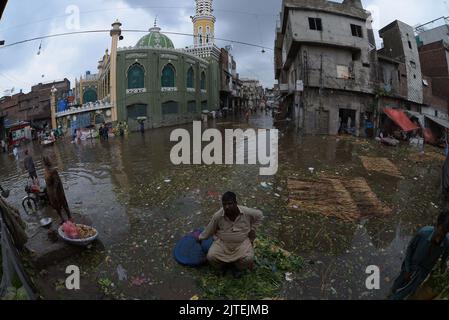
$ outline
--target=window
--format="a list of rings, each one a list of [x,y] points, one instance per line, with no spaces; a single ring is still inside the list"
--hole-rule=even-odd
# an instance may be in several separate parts
[[[412,49],[412,45],[411,41],[408,41],[408,45],[410,49]]]
[[[146,117],[147,115],[147,105],[145,104],[134,104],[127,107],[128,118],[132,119],[136,119],[139,117]]]
[[[412,67],[412,68],[416,69],[416,63],[414,61],[410,61],[410,63]]]
[[[202,72],[201,75],[201,90],[206,90],[206,76],[205,72]]]
[[[352,60],[355,61],[359,61],[361,58],[361,52],[359,51],[355,51],[357,52],[353,52],[352,55]]]
[[[194,71],[192,67],[190,67],[187,73],[187,88],[195,88],[194,79]]]
[[[362,27],[358,25],[351,24],[351,31],[353,36],[363,38],[363,34]]]
[[[370,68],[370,64],[368,63],[363,63],[363,67]]]
[[[162,114],[164,115],[173,114],[177,114],[179,109],[179,105],[178,102],[174,101],[169,101],[162,104]]]
[[[311,30],[323,31],[322,30],[322,22],[320,18],[309,18],[309,26]]]
[[[202,110],[208,110],[208,102],[206,101],[202,101],[201,106]]]
[[[203,31],[202,27],[199,27],[198,31],[199,37],[199,43],[201,46],[202,42],[203,36]]]
[[[175,68],[170,64],[169,64],[165,66],[162,72],[162,74],[161,83],[162,87],[167,88],[167,87],[171,88],[175,87]]]
[[[195,113],[196,111],[196,101],[189,101],[187,105],[187,111],[190,113]]]
[[[140,64],[133,64],[129,69],[127,74],[128,82],[128,89],[136,89],[145,88],[145,79],[144,81],[145,76],[145,72],[143,68]]]
[[[438,117],[438,110],[435,110],[435,117]]]
[[[97,92],[93,89],[90,88],[86,90],[83,95],[83,103],[96,102],[97,100]]]

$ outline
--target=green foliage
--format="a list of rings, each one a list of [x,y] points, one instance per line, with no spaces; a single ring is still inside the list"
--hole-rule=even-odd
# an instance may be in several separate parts
[[[29,298],[27,294],[25,289],[22,287],[21,286],[18,290],[16,287],[8,287],[6,293],[0,300],[29,300]]]
[[[288,253],[279,249],[274,242],[262,237],[256,243],[255,251],[256,257],[256,263],[254,272],[248,272],[241,278],[235,278],[229,273],[225,276],[219,276],[210,268],[204,268],[198,271],[198,282],[202,291],[201,298],[218,300],[225,299],[241,300],[271,298],[279,298],[280,293],[285,280],[285,272],[297,273],[301,271],[303,264],[302,258]]]

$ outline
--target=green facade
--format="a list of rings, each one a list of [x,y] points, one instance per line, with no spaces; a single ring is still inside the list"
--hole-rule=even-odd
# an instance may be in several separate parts
[[[119,122],[127,121],[131,130],[139,130],[139,124],[136,118],[145,114],[148,120],[144,123],[146,128],[154,128],[181,124],[201,119],[201,111],[205,109],[211,111],[219,109],[219,63],[213,59],[206,61],[190,54],[173,49],[137,48],[131,49],[119,50],[117,58],[117,92],[118,118]],[[165,74],[164,83],[169,84],[170,72],[163,72],[168,64],[175,72],[175,81],[176,92],[169,88],[162,88],[162,75]],[[193,75],[194,91],[188,90],[188,72],[191,67],[194,71]],[[206,92],[201,91],[201,71],[206,74]],[[144,88],[134,88],[141,85],[142,79],[139,74],[139,68],[143,68],[144,72],[143,80]],[[129,80],[128,75],[133,78]]]

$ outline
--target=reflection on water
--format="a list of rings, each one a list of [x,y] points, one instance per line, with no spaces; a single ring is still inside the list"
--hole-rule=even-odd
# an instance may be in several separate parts
[[[155,299],[189,298],[198,292],[194,281],[187,270],[176,265],[172,258],[172,250],[176,240],[189,231],[207,224],[212,214],[220,208],[220,194],[231,189],[237,193],[241,204],[263,209],[266,217],[262,231],[283,242],[286,249],[304,256],[310,262],[307,275],[288,284],[284,290],[285,297],[293,299],[354,299],[385,298],[401,263],[408,240],[419,227],[433,222],[438,210],[431,202],[439,206],[439,163],[418,166],[407,159],[405,148],[385,148],[368,141],[329,137],[302,137],[294,129],[280,128],[279,155],[279,171],[275,177],[259,177],[259,165],[173,166],[169,158],[171,148],[170,135],[173,128],[162,128],[144,134],[132,134],[128,137],[111,139],[107,142],[87,141],[77,144],[60,142],[54,147],[43,149],[37,145],[28,145],[37,167],[39,176],[43,178],[42,155],[49,155],[59,170],[71,209],[88,215],[99,231],[106,251],[72,258],[70,262],[80,265],[85,272],[85,289],[78,293],[69,293],[55,290],[56,283],[64,278],[65,266],[50,267],[43,286],[44,296],[51,298],[103,298],[98,281],[105,278],[114,282],[117,297]],[[318,215],[287,211],[286,206],[288,200],[287,177],[293,174],[310,178],[309,168],[314,168],[315,172],[345,177],[363,177],[380,199],[393,209],[393,214],[385,218],[371,218],[349,223]],[[10,202],[19,207],[27,179],[22,165],[9,156],[0,153],[1,185],[11,190]],[[401,180],[366,171],[361,164],[360,155],[387,157],[398,166],[405,178]],[[240,128],[272,128],[272,119],[258,115],[247,125],[234,119],[220,120],[207,125],[222,130]],[[378,265],[382,271],[381,290],[371,292],[365,288],[366,268],[370,265]],[[116,270],[119,265],[127,270],[128,280],[119,281]],[[271,183],[269,188],[260,186],[262,182]],[[192,125],[183,127],[192,133]]]

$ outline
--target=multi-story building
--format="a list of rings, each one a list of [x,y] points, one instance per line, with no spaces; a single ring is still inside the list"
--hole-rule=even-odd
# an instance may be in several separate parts
[[[32,87],[30,92],[26,94],[21,92],[15,95],[4,97],[0,100],[0,109],[4,114],[5,117],[11,120],[24,121],[30,122],[32,126],[39,129],[43,129],[45,127],[50,127],[51,123],[51,91],[53,87],[57,89],[57,99],[66,99],[70,90],[70,82],[67,78],[63,80],[45,83],[40,83]]]
[[[337,134],[342,124],[349,123],[358,134],[363,114],[374,112],[372,103],[377,76],[377,57],[374,33],[368,22],[370,14],[364,10],[360,0],[344,0],[342,4],[323,0],[283,0],[280,22],[277,29],[275,44],[275,76],[279,83],[283,97],[281,105],[285,115],[294,119],[305,133]]]
[[[449,101],[449,42],[442,40],[440,40],[435,42],[423,45],[419,49],[420,58],[423,74],[431,78],[433,83],[433,94]]]
[[[414,28],[400,21],[396,20],[379,31],[380,36],[384,42],[384,48],[378,51],[380,55],[397,60],[405,66],[405,69],[398,81],[405,81],[406,87],[405,98],[409,101],[418,104],[423,104],[423,81],[419,56],[418,46],[414,36]]]
[[[359,135],[362,131],[365,123],[372,122],[378,128],[386,117],[383,111],[387,108],[402,109],[417,113],[425,112],[432,113],[436,110],[441,112],[448,108],[446,102],[432,94],[439,90],[439,79],[425,77],[421,71],[420,54],[413,27],[397,20],[380,30],[379,34],[383,41],[383,49],[376,50],[374,35],[370,21],[370,14],[364,10],[360,0],[345,0],[341,3],[322,0],[284,0],[280,20],[277,27],[275,45],[275,74],[281,94],[281,116],[294,119],[295,123],[307,134],[336,134],[341,130]],[[447,65],[445,71],[449,73]]]
[[[241,78],[242,85],[243,99],[247,107],[252,108],[258,107],[264,95],[264,90],[262,86],[260,85],[259,80],[246,78]]]
[[[195,39],[192,47],[177,49],[171,39],[162,32],[156,21],[148,34],[144,36],[132,47],[119,48],[118,43],[121,38],[121,23],[117,21],[112,26],[111,34],[112,40],[111,50],[106,52],[98,65],[98,74],[87,74],[76,83],[76,96],[81,107],[65,110],[56,114],[60,122],[73,129],[89,124],[127,122],[131,130],[138,130],[142,121],[148,129],[186,123],[198,118],[203,110],[215,111],[220,107],[220,63],[221,51],[215,44],[214,34],[215,18],[212,13],[212,0],[197,0],[196,15],[192,17]]]

